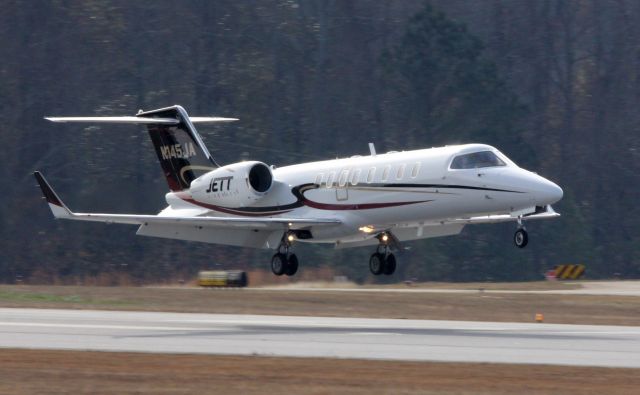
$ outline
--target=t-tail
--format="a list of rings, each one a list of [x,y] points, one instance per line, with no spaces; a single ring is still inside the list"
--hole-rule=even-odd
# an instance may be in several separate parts
[[[188,189],[192,181],[200,175],[218,167],[189,118],[185,110],[179,106],[172,107],[137,113],[138,117],[166,119],[175,119],[180,121],[176,124],[148,123],[147,128],[169,187],[173,192]]]
[[[189,188],[192,181],[199,176],[218,167],[194,126],[195,123],[228,122],[238,120],[234,118],[206,117],[189,117],[186,111],[179,104],[170,107],[147,111],[141,111],[135,116],[95,117],[47,117],[46,119],[55,122],[122,123],[144,124],[147,128],[169,187],[171,191],[181,191]]]

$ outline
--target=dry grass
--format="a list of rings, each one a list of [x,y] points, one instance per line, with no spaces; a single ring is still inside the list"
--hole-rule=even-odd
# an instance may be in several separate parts
[[[367,284],[361,286],[349,281],[344,282],[322,281],[300,281],[278,284],[267,284],[264,288],[291,289],[300,289],[304,288],[309,289],[352,289],[356,288],[365,289],[419,289],[442,290],[490,290],[513,291],[539,291],[562,290],[573,290],[583,288],[582,284],[577,282],[551,281],[539,281],[508,283],[474,282],[468,283],[422,282],[418,283],[408,282],[389,284]]]
[[[453,320],[495,321],[506,322],[532,322],[536,313],[543,313],[547,323],[640,325],[640,297],[625,296],[568,295],[489,293],[479,292],[458,294],[446,293],[401,293],[285,290],[273,291],[254,289],[236,290],[181,288],[39,286],[0,286],[0,307],[60,308],[211,313],[357,317]]]
[[[534,281],[530,282],[504,283],[477,282],[479,283],[455,283],[427,282],[411,284],[408,285],[404,283],[384,286],[384,288],[411,288],[444,289],[475,290],[494,290],[517,291],[531,291],[566,290],[581,289],[582,285],[576,282],[550,281]]]
[[[65,393],[118,394],[200,394],[208,393],[279,394],[553,394],[633,394],[640,388],[640,376],[637,369],[624,369],[551,366],[376,361],[292,358],[216,356],[24,350],[0,349],[0,394],[61,394]]]

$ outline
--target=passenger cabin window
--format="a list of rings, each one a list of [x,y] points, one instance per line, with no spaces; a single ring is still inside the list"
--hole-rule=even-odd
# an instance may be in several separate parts
[[[396,180],[397,178],[399,180],[403,178],[404,174],[404,173],[406,166],[405,164],[402,164],[398,169],[396,176]]]
[[[358,184],[361,172],[361,171],[359,168],[352,173],[350,184],[354,186]]]
[[[382,176],[382,181],[384,182],[388,180],[388,177],[390,172],[391,166],[390,167],[389,165],[384,168]]]
[[[326,188],[331,188],[336,173],[335,172],[331,172],[330,174],[329,172],[326,183]]]
[[[367,183],[369,183],[373,182],[375,175],[376,169],[377,168],[373,167],[369,169],[367,177]]]
[[[450,167],[452,169],[469,169],[502,166],[506,166],[506,164],[491,151],[483,151],[460,155],[454,158]]]
[[[339,181],[338,182],[340,187],[344,187],[347,183],[348,175],[349,171],[347,170],[342,170],[339,177]]]
[[[420,162],[416,162],[413,166],[411,173],[411,178],[415,178],[418,176],[421,164]]]

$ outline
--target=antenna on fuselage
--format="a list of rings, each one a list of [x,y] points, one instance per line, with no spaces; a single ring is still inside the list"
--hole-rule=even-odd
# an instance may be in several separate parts
[[[371,156],[376,156],[376,152],[374,143],[370,142],[371,143],[368,143]]]

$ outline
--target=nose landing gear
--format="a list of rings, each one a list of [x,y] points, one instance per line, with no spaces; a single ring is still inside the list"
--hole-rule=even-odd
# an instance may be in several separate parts
[[[521,218],[518,218],[518,228],[515,233],[514,236],[514,242],[515,246],[519,248],[523,248],[527,246],[528,242],[528,234],[522,222]]]
[[[369,262],[369,267],[372,274],[377,275],[383,274],[387,275],[391,275],[395,272],[396,266],[396,258],[390,251],[390,247],[389,245],[391,241],[392,235],[384,233],[377,236],[380,242],[375,253],[371,255]]]
[[[516,247],[521,248],[525,248],[528,243],[528,235],[527,231],[523,228],[519,228],[521,229],[517,229],[514,235],[514,243]]]
[[[290,248],[294,238],[293,234],[285,233],[278,248],[278,252],[273,255],[271,262],[271,269],[274,274],[278,276],[285,275],[292,276],[298,271],[298,259],[296,255],[290,252]]]

